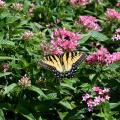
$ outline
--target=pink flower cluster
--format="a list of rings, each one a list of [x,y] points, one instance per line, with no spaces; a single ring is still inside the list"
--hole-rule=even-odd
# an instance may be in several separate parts
[[[109,90],[108,88],[102,89],[100,87],[96,87],[96,86],[92,88],[91,94],[86,93],[83,97],[82,95],[82,101],[86,102],[88,107],[88,111],[90,112],[93,110],[93,106],[94,107],[101,104],[102,103],[110,99],[109,94],[108,96]]]
[[[120,0],[118,0],[116,4],[116,7],[120,7]]]
[[[83,28],[84,26],[86,30],[92,30],[101,31],[101,27],[99,26],[97,22],[99,21],[95,18],[97,17],[89,16],[80,16],[78,21],[76,22],[79,24],[83,26]]]
[[[107,65],[112,63],[116,63],[115,62],[120,60],[120,52],[115,52],[111,54],[109,52],[106,48],[101,47],[98,51],[88,56],[87,59],[88,64],[93,64],[91,63],[98,62],[100,64],[107,64]]]
[[[27,32],[24,32],[22,38],[23,40],[27,40],[34,36],[33,32],[29,31],[25,31]]]
[[[80,34],[68,31],[65,29],[55,29],[54,33],[53,34],[52,36],[51,34],[51,40],[49,45],[45,44],[47,45],[42,45],[42,46],[44,53],[46,52],[45,49],[47,49],[48,54],[61,54],[66,51],[74,51],[76,48],[78,44],[78,42],[81,38]]]
[[[4,1],[0,0],[0,8],[1,8],[5,7],[6,3]]]
[[[93,1],[91,0],[70,0],[70,3],[73,5],[77,5],[84,6],[91,3]]]
[[[116,19],[114,20],[120,20],[120,13],[115,10],[116,9],[107,8],[106,14],[106,18],[110,20]]]
[[[29,77],[27,77],[26,73],[18,82],[18,83],[20,86],[26,88],[24,87],[29,87],[31,85],[31,81]]]
[[[12,8],[16,10],[21,11],[23,10],[23,4],[19,3],[13,3],[12,6]]]
[[[120,40],[120,28],[119,28],[117,29],[116,30],[116,31],[112,38],[112,40]]]
[[[5,64],[2,64],[2,68],[4,72],[7,72],[9,69],[9,65],[7,63],[3,63]]]

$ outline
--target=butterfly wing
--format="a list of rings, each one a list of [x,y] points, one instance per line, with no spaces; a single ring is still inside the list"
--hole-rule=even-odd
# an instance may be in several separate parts
[[[66,77],[68,77],[68,78],[73,76],[76,71],[78,65],[84,60],[85,60],[86,56],[86,54],[82,52],[78,51],[74,51],[76,52],[70,52],[66,53],[63,55],[63,59],[64,69]]]
[[[40,60],[40,65],[43,67],[48,69],[52,71],[57,78],[59,78],[63,77],[63,68],[60,60],[60,56],[53,55],[55,56],[48,56],[44,57],[44,58],[41,62]]]

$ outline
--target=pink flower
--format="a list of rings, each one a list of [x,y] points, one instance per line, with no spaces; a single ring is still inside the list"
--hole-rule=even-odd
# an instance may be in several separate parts
[[[78,44],[78,42],[81,38],[80,34],[71,32],[66,30],[67,29],[55,29],[54,33],[51,35],[51,38],[50,43],[47,49],[49,49],[49,52],[49,53],[54,54],[61,54],[66,51],[72,51],[76,50],[76,48]],[[50,51],[49,47],[50,48],[52,49]],[[44,52],[46,52],[45,50]]]
[[[5,7],[6,3],[4,1],[0,0],[0,8],[1,8]]]
[[[92,30],[101,31],[101,27],[99,26],[97,22],[98,22],[96,18],[97,17],[89,16],[80,16],[78,21],[76,22],[86,28],[86,30]]]
[[[22,37],[23,40],[27,40],[34,36],[33,32],[29,31],[28,31],[24,32],[24,33]]]
[[[120,13],[115,10],[116,9],[107,8],[106,14],[105,14],[107,19],[112,20],[114,19],[119,20],[120,18]]]
[[[116,41],[120,40],[120,28],[116,29],[115,33],[112,37],[112,40],[115,41],[116,39]]]
[[[93,101],[94,106],[96,106],[100,104],[101,103],[101,99],[100,96],[98,96],[94,98],[94,103]]]
[[[120,40],[120,35],[116,34],[117,35],[113,35],[112,39],[113,41],[117,41]]]
[[[22,11],[23,9],[23,4],[19,3],[13,3],[12,6],[12,8],[18,10],[18,11]]]
[[[112,62],[115,63],[116,61],[120,61],[120,52],[115,52],[111,55],[112,57]]]
[[[100,64],[108,64],[112,63],[112,57],[109,52],[106,48],[101,47],[98,51],[88,56],[87,59],[88,64],[92,64],[94,62],[98,62]]]
[[[109,100],[110,98],[110,96],[106,95],[105,98],[105,100]]]
[[[84,6],[91,3],[93,1],[91,0],[70,0],[70,3],[73,5],[77,5]]]
[[[81,101],[85,101],[91,97],[87,92],[83,97],[82,95],[83,100]]]
[[[100,87],[94,86],[91,91],[92,92],[88,94],[87,92],[83,97],[82,95],[83,100],[82,101],[86,102],[88,107],[88,111],[91,112],[95,106],[99,105],[104,102],[105,102],[110,99],[110,96],[108,95],[109,89],[108,88],[102,89]]]
[[[6,63],[2,65],[3,71],[6,72],[9,70],[9,65]]]
[[[32,13],[35,6],[34,4],[31,4],[29,8],[29,13]]]
[[[24,87],[29,87],[31,85],[31,81],[30,80],[27,76],[26,74],[19,80],[18,84],[23,87],[26,88]]]
[[[120,7],[120,2],[118,2],[117,4],[116,2],[116,7]]]

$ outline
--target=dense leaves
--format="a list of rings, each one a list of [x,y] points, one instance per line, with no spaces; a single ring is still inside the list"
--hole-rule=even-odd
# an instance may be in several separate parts
[[[6,0],[4,1],[0,0],[0,72],[0,120],[89,120],[114,120],[120,119],[120,78],[120,31],[119,27],[120,23],[120,15],[119,11],[120,3],[116,0],[89,0],[82,2],[82,0],[65,0]],[[56,54],[67,51],[79,50],[85,52],[88,56],[86,60],[80,65],[79,65],[76,73],[73,78],[69,78],[57,79],[50,70],[45,69],[40,66],[39,61],[44,57],[45,53]],[[97,90],[92,90],[95,86]],[[98,97],[102,97],[99,100]],[[83,101],[83,96],[85,97]]]

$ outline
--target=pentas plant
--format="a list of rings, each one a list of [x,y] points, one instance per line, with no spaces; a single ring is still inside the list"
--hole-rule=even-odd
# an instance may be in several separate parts
[[[107,19],[112,20],[120,20],[120,12],[117,12],[115,9],[107,8],[107,10],[105,14]]]
[[[114,35],[112,36],[112,40],[115,41],[116,41],[120,40],[120,28],[116,29],[116,31]]]
[[[111,55],[109,52],[107,49],[108,48],[104,48],[102,47],[96,52],[95,52],[87,57],[87,63],[90,64],[95,63],[93,62],[98,62],[100,64],[106,64],[106,65],[110,64],[115,63],[115,62],[120,60],[120,52],[113,52]]]
[[[97,17],[89,16],[80,16],[78,21],[77,22],[79,25],[84,27],[86,31],[91,30],[101,31],[101,28],[97,22],[99,21],[95,18]]]
[[[91,3],[93,1],[91,0],[70,0],[70,4],[75,5],[85,6]]]
[[[4,1],[0,0],[0,8],[4,8],[6,4]]]
[[[86,93],[86,94],[82,96],[82,102],[83,100],[86,104],[87,103],[89,113],[90,112],[92,112],[94,107],[98,106],[99,105],[104,102],[108,101],[110,98],[109,94],[108,96],[109,90],[108,88],[101,89],[100,87],[96,86],[94,86],[91,91],[90,93]]]
[[[77,44],[78,46],[78,42],[81,38],[81,35],[77,33],[71,32],[67,30],[64,28],[63,29],[61,28],[59,29],[55,29],[52,35],[51,34],[51,39],[49,45],[42,44],[42,48],[44,52],[44,53],[51,54],[61,54],[66,51],[69,52],[67,51],[72,51],[76,50]]]

